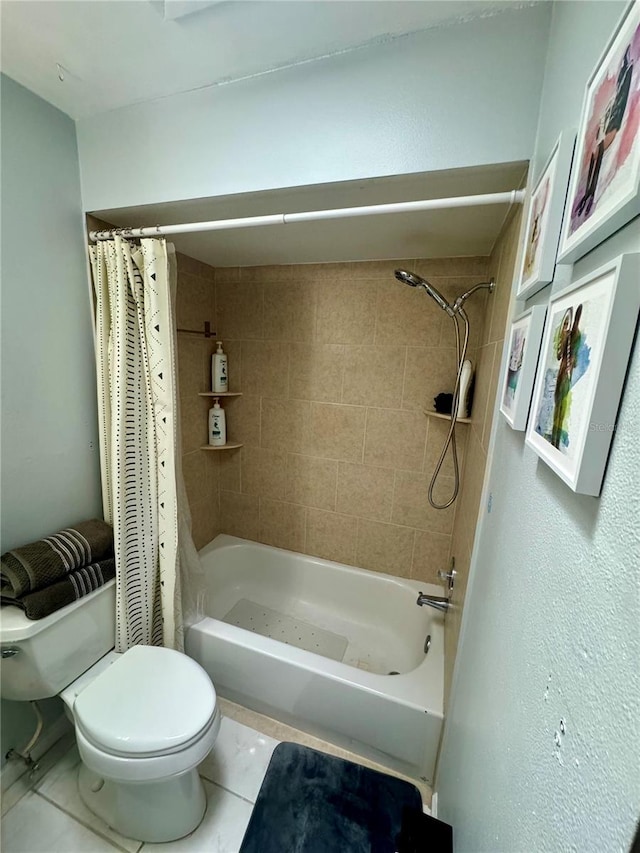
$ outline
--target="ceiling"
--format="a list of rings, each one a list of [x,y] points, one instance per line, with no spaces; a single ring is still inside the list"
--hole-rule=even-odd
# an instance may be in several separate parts
[[[335,262],[384,259],[484,255],[490,254],[509,209],[508,203],[489,206],[445,209],[412,213],[399,213],[212,232],[199,232],[170,236],[177,250],[216,267]],[[116,226],[142,226],[187,223],[279,213],[288,213],[508,191],[524,186],[527,163],[516,162],[504,164],[295,188],[112,210],[94,211],[97,217]]]
[[[492,14],[529,3],[487,0],[327,0],[111,0],[2,0],[0,6],[2,29],[2,71],[74,118],[208,86],[225,84],[367,46],[411,33]]]

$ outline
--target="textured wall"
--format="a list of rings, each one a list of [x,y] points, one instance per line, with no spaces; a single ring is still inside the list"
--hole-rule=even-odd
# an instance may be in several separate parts
[[[82,223],[79,174],[74,125],[68,117],[3,75],[1,79],[2,111],[2,478],[2,552],[83,519],[101,514],[94,359]],[[23,747],[35,727],[33,714],[27,704],[2,702],[2,763],[9,747]],[[58,699],[44,704],[47,721],[63,712]]]
[[[628,850],[640,809],[640,600],[640,499],[637,488],[640,481],[640,355],[637,345],[631,360],[602,494],[597,498],[575,495],[524,445],[523,434],[514,432],[498,417],[489,451],[490,465],[473,559],[451,701],[437,783],[440,816],[455,824],[457,851],[577,851],[591,853]],[[557,3],[555,8],[535,163],[544,162],[562,125],[577,124],[582,88],[621,12],[620,3]],[[575,265],[575,279],[621,253],[640,249],[640,222],[638,218]],[[550,296],[547,288],[535,300],[545,302]]]
[[[398,39],[392,42],[226,86],[212,87],[132,106],[79,120],[78,131],[85,209],[96,210],[172,200],[210,196],[528,159],[532,150],[551,4],[542,4]]]
[[[231,389],[243,391],[242,397],[225,401],[229,439],[245,444],[238,452],[203,453],[196,448],[206,441],[206,411],[210,404],[196,395],[209,387],[209,359],[213,346],[196,340],[179,340],[185,474],[192,505],[196,543],[201,546],[218,530],[286,548],[415,579],[435,580],[437,569],[446,567],[453,524],[453,510],[435,511],[428,506],[426,495],[429,478],[446,432],[446,423],[427,419],[421,411],[441,389],[452,389],[455,366],[453,333],[444,313],[422,293],[401,286],[393,277],[394,266],[404,265],[430,278],[450,298],[488,276],[486,258],[272,267],[216,270],[215,296],[202,279],[181,275],[179,288],[190,287],[191,324],[216,307],[217,331],[228,353]],[[486,297],[483,292],[470,305],[472,325],[471,356],[474,360],[483,327]],[[441,487],[451,487],[451,462],[447,461]],[[217,518],[213,490],[220,480],[220,514]],[[467,436],[461,429],[462,455]]]
[[[485,320],[476,359],[476,391],[470,427],[460,426],[458,431],[469,430],[459,496],[456,502],[450,554],[454,559],[457,574],[449,609],[445,619],[445,678],[444,701],[447,710],[459,637],[483,482],[486,468],[488,447],[494,415],[494,402],[501,364],[506,316],[509,310],[511,287],[516,259],[521,218],[521,208],[515,208],[508,219],[488,261],[488,274],[495,279],[495,290],[488,299]]]

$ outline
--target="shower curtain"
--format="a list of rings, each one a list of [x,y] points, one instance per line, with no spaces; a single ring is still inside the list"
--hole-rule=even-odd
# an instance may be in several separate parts
[[[116,650],[122,652],[136,644],[159,645],[182,649],[180,558],[178,543],[178,496],[181,473],[178,466],[174,304],[176,284],[175,255],[164,239],[141,239],[139,247],[118,236],[89,247],[95,292],[96,344],[100,446],[104,518],[113,525],[116,562]]]

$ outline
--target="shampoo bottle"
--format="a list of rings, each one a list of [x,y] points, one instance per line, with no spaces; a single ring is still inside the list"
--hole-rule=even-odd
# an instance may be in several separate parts
[[[217,341],[217,351],[212,355],[212,391],[216,392],[226,392],[228,389],[227,355],[223,352],[222,345],[222,341]]]
[[[224,446],[226,443],[226,424],[224,411],[220,406],[218,400],[216,399],[213,406],[209,411],[209,444],[212,446]]]

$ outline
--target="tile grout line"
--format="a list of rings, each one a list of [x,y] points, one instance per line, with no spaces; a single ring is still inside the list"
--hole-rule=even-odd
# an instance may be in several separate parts
[[[203,774],[200,774],[200,777],[209,783],[231,795],[247,803],[252,806],[255,806],[255,800],[251,800],[244,796],[226,787],[220,783],[208,777]],[[208,804],[208,797],[207,799],[207,806]],[[266,770],[265,773],[266,776]]]
[[[93,827],[90,826],[75,815],[39,791],[32,791],[36,796],[40,797],[46,802],[68,817],[73,821],[103,840],[110,844],[114,849],[122,851],[125,853],[131,853],[127,849]],[[136,853],[140,853],[139,852],[144,842],[139,842],[135,839],[128,839],[139,845],[136,849]]]

